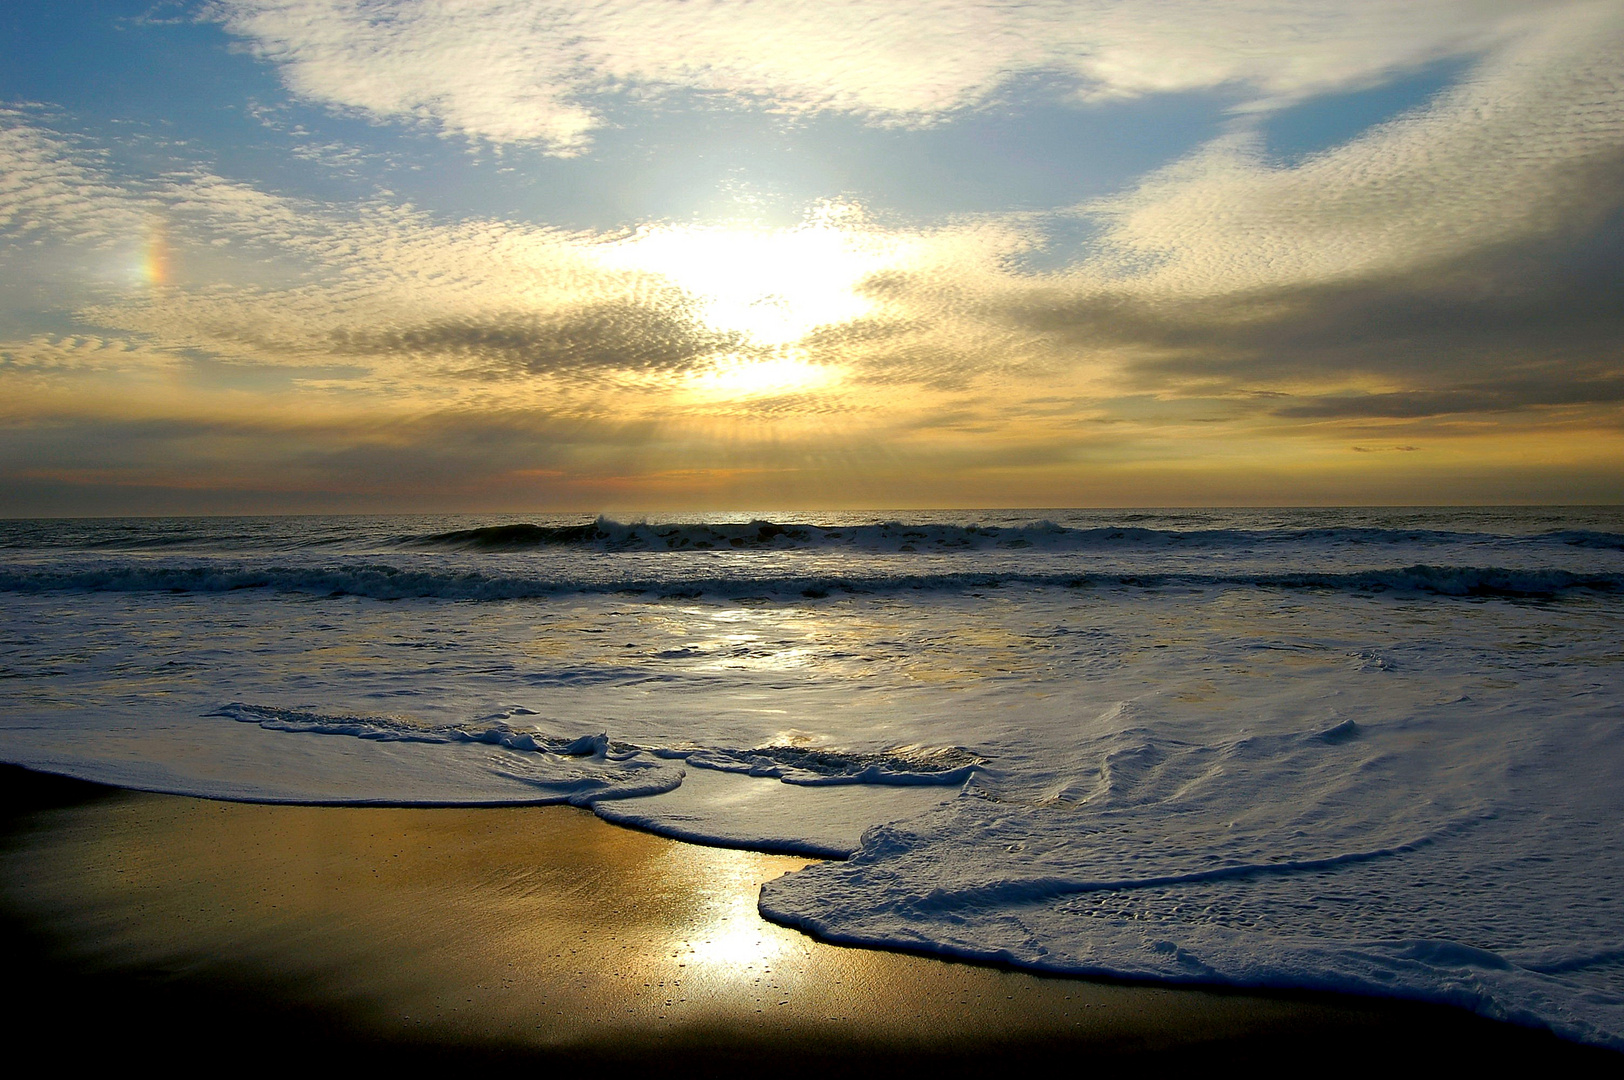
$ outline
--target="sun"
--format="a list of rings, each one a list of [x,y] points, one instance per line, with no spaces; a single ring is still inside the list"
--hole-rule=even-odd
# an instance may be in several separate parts
[[[841,369],[832,365],[814,363],[791,354],[764,358],[729,356],[719,357],[707,367],[688,376],[686,380],[687,388],[703,399],[749,398],[773,395],[811,392],[831,386],[840,380]]]
[[[832,387],[842,376],[838,365],[815,362],[801,344],[811,332],[870,316],[883,303],[862,290],[862,283],[876,273],[903,266],[915,256],[916,239],[872,228],[858,207],[823,203],[798,226],[778,228],[736,224],[664,224],[643,226],[628,236],[600,245],[596,255],[607,268],[665,278],[688,298],[691,311],[708,329],[732,336],[738,344],[683,378],[684,387],[701,399],[713,400],[808,392]]]
[[[769,349],[789,347],[817,328],[865,317],[875,309],[875,301],[861,292],[858,285],[868,276],[903,262],[909,254],[907,241],[866,227],[858,210],[849,206],[823,205],[798,227],[773,229],[732,225],[651,225],[605,247],[601,255],[611,266],[661,275],[695,299],[697,315],[712,329],[743,334],[751,345]]]

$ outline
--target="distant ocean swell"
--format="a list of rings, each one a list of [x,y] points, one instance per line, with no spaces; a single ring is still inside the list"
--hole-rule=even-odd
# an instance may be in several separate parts
[[[709,576],[674,573],[669,577],[601,576],[597,577],[402,568],[382,563],[313,568],[227,565],[167,566],[123,565],[68,569],[20,568],[0,570],[0,591],[27,593],[62,591],[216,593],[249,590],[392,600],[423,598],[482,601],[533,599],[576,594],[630,594],[672,599],[822,599],[841,594],[960,593],[1005,587],[1066,588],[1180,588],[1243,587],[1359,593],[1406,593],[1442,596],[1554,598],[1577,592],[1624,592],[1624,573],[1578,573],[1556,569],[1416,565],[1358,572],[1124,573],[989,572],[810,575],[765,575]]]
[[[660,551],[767,548],[846,548],[871,551],[974,550],[1029,547],[1052,551],[1163,548],[1215,548],[1338,544],[1361,545],[1422,544],[1446,545],[1475,540],[1510,540],[1545,545],[1624,550],[1624,535],[1587,530],[1554,530],[1522,538],[1421,529],[1344,528],[1253,530],[1230,529],[1176,530],[1132,527],[1070,528],[1045,520],[1017,526],[958,525],[893,522],[837,527],[770,522],[677,524],[622,523],[599,517],[594,523],[568,526],[510,524],[440,532],[400,539],[404,545],[468,550],[523,550],[547,547],[586,547],[609,551]]]
[[[1221,551],[1230,549],[1416,546],[1448,547],[1485,543],[1520,547],[1624,551],[1624,533],[1589,529],[1555,529],[1526,533],[1470,532],[1448,529],[1354,526],[1307,528],[1163,528],[1131,526],[1088,527],[1043,520],[1001,525],[900,521],[829,525],[769,521],[675,523],[621,522],[601,517],[591,522],[575,524],[511,523],[415,533],[381,532],[378,518],[352,530],[339,522],[304,531],[274,527],[237,529],[211,519],[178,520],[168,530],[156,531],[144,523],[17,522],[0,539],[0,548],[156,551],[191,548],[222,550],[308,550],[362,543],[389,548],[482,552],[517,552],[548,549],[618,552],[737,550],[832,550],[903,553],[1034,549],[1047,552],[1172,551]]]

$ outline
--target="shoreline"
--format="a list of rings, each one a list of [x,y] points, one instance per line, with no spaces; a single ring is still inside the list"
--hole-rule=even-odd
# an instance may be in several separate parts
[[[1437,1005],[1329,994],[1157,986],[1033,974],[904,952],[833,946],[763,920],[754,908],[759,883],[813,860],[689,844],[607,822],[571,806],[433,809],[228,803],[124,791],[5,766],[0,772],[0,920],[11,976],[5,1015],[13,1037],[55,1041],[95,1060],[237,1060],[251,1047],[255,1062],[320,1060],[631,1064],[701,1073],[747,1063],[797,1075],[837,1065],[874,1073],[906,1062],[953,1072],[1127,1059],[1209,1065],[1213,1059],[1298,1066],[1309,1060],[1557,1063],[1574,1070],[1616,1070],[1620,1055]]]

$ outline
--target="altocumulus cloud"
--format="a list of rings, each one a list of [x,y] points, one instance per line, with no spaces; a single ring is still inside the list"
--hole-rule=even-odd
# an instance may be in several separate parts
[[[531,374],[590,379],[604,372],[669,374],[693,371],[717,355],[751,351],[743,334],[709,328],[692,315],[691,305],[678,296],[663,306],[611,299],[559,311],[546,318],[513,314],[484,317],[464,317],[380,332],[333,330],[334,349],[362,354],[441,356],[454,361],[454,372],[476,378],[500,378]]]
[[[601,0],[589,3],[524,0],[469,0],[456,4],[343,0],[222,0],[211,7],[212,16],[279,68],[290,90],[308,99],[386,119],[414,118],[439,124],[449,132],[499,142],[539,139],[561,153],[579,153],[600,119],[591,104],[594,93],[625,86],[650,92],[681,86],[768,100],[785,109],[851,111],[886,122],[921,123],[985,101],[1021,72],[1063,72],[1077,79],[1079,95],[1097,98],[1248,85],[1261,105],[1367,83],[1389,71],[1484,48],[1514,32],[1530,13],[1492,0],[1438,0],[1425,4],[1381,0],[1334,6],[1310,0],[1196,6],[1174,0],[916,0],[831,0],[813,5],[734,0],[700,4],[669,0]]]
[[[1432,103],[1291,168],[1270,162],[1251,134],[1228,136],[1122,195],[1077,209],[1103,226],[1094,251],[1069,271],[1004,294],[1009,323],[1054,337],[1060,348],[1117,355],[1128,385],[1240,395],[1263,387],[1309,397],[1287,405],[1248,393],[1253,407],[1287,417],[1410,417],[1615,402],[1621,366],[1624,317],[1616,300],[1624,270],[1619,213],[1624,175],[1624,23],[1616,6],[1595,6],[1552,19],[1483,61],[1462,84]]]

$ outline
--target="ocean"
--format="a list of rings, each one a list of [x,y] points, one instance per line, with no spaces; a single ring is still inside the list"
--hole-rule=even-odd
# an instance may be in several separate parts
[[[423,805],[569,802],[615,822],[703,843],[832,857],[765,885],[761,913],[830,941],[899,948],[1041,971],[1213,985],[1326,989],[1448,1003],[1585,1042],[1624,1048],[1624,508],[1057,510],[668,516],[635,523],[567,516],[160,518],[0,521],[0,761],[143,790],[247,801]]]

